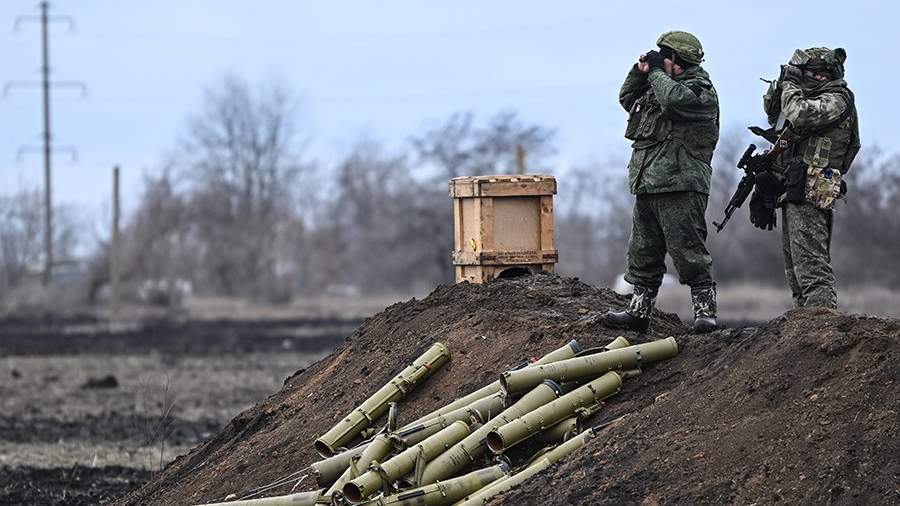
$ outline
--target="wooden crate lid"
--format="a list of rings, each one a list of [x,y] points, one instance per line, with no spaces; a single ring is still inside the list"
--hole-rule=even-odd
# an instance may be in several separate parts
[[[467,197],[490,197],[550,195],[556,194],[557,188],[555,177],[551,175],[486,175],[484,176],[466,176],[454,178],[449,181],[449,195],[454,198]]]

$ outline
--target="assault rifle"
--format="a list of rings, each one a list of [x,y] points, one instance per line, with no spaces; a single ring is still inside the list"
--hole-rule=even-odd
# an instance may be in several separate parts
[[[757,174],[771,170],[774,162],[780,155],[799,139],[789,128],[784,128],[773,141],[773,147],[762,153],[755,153],[757,146],[753,143],[746,149],[737,164],[738,168],[744,170],[745,174],[739,182],[737,188],[728,203],[724,211],[724,219],[720,222],[712,222],[718,232],[722,231],[732,216],[736,209],[741,207],[754,189]],[[758,127],[750,127],[751,131],[765,138],[771,138],[775,133],[771,130],[764,130]]]

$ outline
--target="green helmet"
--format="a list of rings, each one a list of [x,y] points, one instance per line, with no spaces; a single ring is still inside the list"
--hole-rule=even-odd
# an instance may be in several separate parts
[[[668,31],[660,36],[656,42],[659,47],[667,47],[674,51],[678,56],[687,62],[699,65],[703,61],[704,53],[701,43],[694,35],[684,31]]]
[[[837,48],[833,50],[825,47],[814,47],[805,49],[796,49],[788,64],[803,68],[807,68],[813,70],[817,69],[824,70],[831,73],[836,80],[844,77],[844,63],[847,57],[846,51],[842,48]]]

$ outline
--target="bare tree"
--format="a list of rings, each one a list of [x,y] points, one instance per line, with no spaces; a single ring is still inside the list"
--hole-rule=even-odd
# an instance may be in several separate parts
[[[273,295],[271,291],[285,269],[286,255],[278,248],[292,243],[289,237],[294,228],[289,223],[295,218],[297,197],[302,198],[302,175],[309,165],[299,156],[304,144],[297,136],[297,104],[283,86],[273,85],[254,92],[246,82],[234,77],[227,77],[219,87],[208,90],[203,111],[190,119],[188,132],[182,143],[178,164],[189,188],[191,234],[198,246],[198,258],[205,266],[203,283],[224,294],[257,297]]]
[[[30,273],[40,265],[43,257],[43,246],[41,242],[43,223],[42,219],[43,207],[42,194],[36,189],[22,189],[10,195],[0,195],[0,291],[5,291],[22,283]],[[55,207],[54,246],[59,263],[71,261],[81,239],[79,232],[80,225],[77,210],[65,205]]]
[[[900,220],[896,211],[900,206],[900,156],[884,157],[877,148],[868,151],[857,159],[848,175],[848,192],[844,200],[838,202],[834,211],[834,230],[832,246],[832,257],[838,282],[844,285],[863,285],[893,288],[900,286],[900,272],[895,268],[897,253],[900,248]]]
[[[366,291],[407,291],[419,284],[432,284],[449,280],[449,257],[452,235],[452,218],[444,184],[419,180],[412,175],[405,156],[386,152],[380,144],[368,138],[361,138],[335,169],[335,184],[326,224],[328,228],[328,253],[320,260],[327,265],[320,271],[331,272],[331,279],[357,286]]]
[[[554,144],[555,132],[539,125],[523,123],[515,112],[505,111],[495,115],[483,126],[476,125],[472,113],[457,113],[441,122],[434,122],[421,134],[411,137],[410,141],[420,165],[432,168],[436,179],[448,179],[460,176],[507,173],[515,167],[516,146],[522,146],[528,157],[531,171],[542,170],[546,158],[555,152]]]
[[[574,168],[560,178],[560,202],[557,206],[555,229],[557,242],[561,257],[561,273],[578,276],[590,282],[608,286],[625,267],[625,253],[630,232],[633,198],[627,190],[624,167],[606,167],[602,164],[595,163],[588,166]],[[607,171],[619,174],[611,179]]]

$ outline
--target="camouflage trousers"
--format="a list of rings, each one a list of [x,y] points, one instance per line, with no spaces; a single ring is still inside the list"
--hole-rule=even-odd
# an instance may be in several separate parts
[[[815,306],[831,308],[837,308],[837,299],[834,276],[830,261],[830,245],[832,230],[832,211],[822,210],[809,203],[797,204],[785,203],[782,213],[782,240],[786,278],[796,307],[808,307]]]
[[[705,245],[707,233],[705,218],[708,196],[699,192],[687,191],[637,195],[634,207],[632,229],[627,252],[628,271],[625,276],[626,282],[654,290],[658,289],[666,272],[665,257],[668,252],[682,283],[696,289],[713,286],[712,269],[712,259]]]

